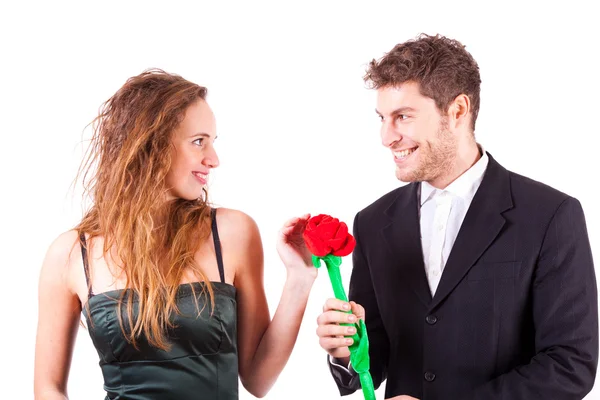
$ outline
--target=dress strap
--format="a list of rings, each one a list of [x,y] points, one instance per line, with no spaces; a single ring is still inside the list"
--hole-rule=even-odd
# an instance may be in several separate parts
[[[218,233],[216,218],[217,209],[212,207],[211,211],[212,225],[212,232],[217,261],[221,282],[225,284],[225,278],[223,261],[222,256],[221,245]]]
[[[92,297],[93,293],[90,282],[89,272],[89,268],[87,252],[87,245],[86,240],[85,233],[81,232],[80,235],[80,239],[81,251],[84,269],[85,274],[86,284],[88,288],[88,299]]]

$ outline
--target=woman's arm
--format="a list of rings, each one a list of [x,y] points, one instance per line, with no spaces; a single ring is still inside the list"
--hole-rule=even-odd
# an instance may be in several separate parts
[[[308,217],[295,218],[287,222],[280,232],[277,248],[280,256],[287,269],[287,277],[277,309],[271,321],[263,284],[263,253],[259,231],[254,221],[245,214],[239,213],[236,217],[236,233],[238,249],[237,253],[240,258],[235,262],[239,267],[236,271],[235,284],[238,290],[238,326],[239,370],[241,382],[248,391],[257,397],[264,397],[275,382],[287,362],[295,344],[311,288],[317,275],[316,269],[311,264],[311,255],[305,247],[301,236]]]
[[[72,354],[80,319],[81,304],[77,294],[72,291],[69,284],[70,278],[69,269],[71,253],[80,254],[77,248],[73,247],[77,240],[77,232],[71,231],[58,237],[51,245],[44,260],[40,274],[38,294],[39,305],[38,310],[38,321],[35,354],[34,387],[35,400],[62,400],[67,399],[67,383]]]

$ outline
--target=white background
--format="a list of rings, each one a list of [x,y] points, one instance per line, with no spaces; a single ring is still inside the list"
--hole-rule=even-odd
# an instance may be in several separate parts
[[[550,185],[578,198],[583,205],[595,259],[600,263],[600,217],[596,203],[598,164],[597,148],[600,83],[597,60],[600,36],[591,2],[532,2],[396,1],[391,3],[334,1],[324,2],[176,2],[22,2],[0,5],[0,148],[2,285],[0,299],[3,310],[0,333],[3,346],[0,378],[2,391],[16,390],[18,399],[33,399],[32,384],[39,267],[49,243],[60,233],[71,228],[81,218],[80,192],[69,188],[81,159],[82,140],[90,136],[85,127],[95,116],[98,109],[128,78],[150,67],[160,67],[210,88],[208,100],[216,113],[219,138],[216,145],[222,163],[212,176],[211,197],[217,205],[240,209],[252,216],[260,227],[266,256],[265,279],[271,313],[276,309],[285,274],[274,247],[277,230],[287,218],[307,212],[333,214],[351,225],[355,213],[400,184],[395,178],[392,157],[380,144],[373,92],[365,89],[362,77],[367,62],[420,33],[441,33],[464,42],[479,64],[483,81],[481,108],[476,134],[479,141],[505,167]],[[268,399],[333,399],[339,397],[314,333],[323,301],[333,293],[326,273],[321,273],[313,289],[295,350]],[[86,331],[81,330],[76,346],[68,388],[72,399],[101,399],[104,395],[98,359]],[[347,288],[352,262],[348,256],[341,267]],[[240,399],[253,398],[240,387]],[[587,399],[600,397],[595,389]],[[363,398],[358,392],[349,399]]]

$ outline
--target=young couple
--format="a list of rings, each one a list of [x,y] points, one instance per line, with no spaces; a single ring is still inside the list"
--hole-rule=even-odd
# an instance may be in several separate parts
[[[348,304],[332,298],[326,301],[317,331],[320,346],[327,351],[329,367],[342,396],[356,391],[361,385],[348,360],[353,328],[340,324],[365,319],[370,343],[371,372],[376,388],[387,378],[385,398],[433,400],[444,399],[582,399],[593,387],[598,359],[598,321],[596,279],[582,208],[575,198],[503,168],[474,138],[480,99],[480,77],[477,63],[460,42],[441,36],[422,35],[395,47],[381,59],[372,61],[364,79],[377,93],[376,113],[381,120],[381,141],[391,152],[398,180],[409,183],[385,195],[357,214],[353,226],[356,243]],[[257,398],[267,394],[291,355],[316,272],[302,237],[309,214],[290,219],[282,226],[276,247],[288,275],[273,319],[269,314],[263,284],[263,249],[255,221],[241,211],[209,206],[206,186],[211,170],[220,164],[214,145],[217,132],[206,89],[179,76],[154,69],[129,79],[102,107],[82,174],[93,203],[77,226],[57,238],[49,248],[41,271],[34,385],[35,399],[66,399],[69,365],[81,317],[99,354],[107,399],[238,399],[238,377],[246,389]]]

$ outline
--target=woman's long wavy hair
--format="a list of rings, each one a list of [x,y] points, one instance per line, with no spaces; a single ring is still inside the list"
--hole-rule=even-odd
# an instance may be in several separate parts
[[[114,262],[126,276],[126,288],[119,297],[118,318],[123,334],[136,348],[141,335],[145,337],[149,344],[165,350],[169,348],[168,332],[173,326],[172,314],[180,312],[176,302],[178,288],[186,273],[191,270],[198,280],[206,283],[203,288],[212,305],[214,298],[212,287],[194,260],[194,255],[204,240],[210,236],[210,207],[207,202],[207,191],[204,198],[190,201],[182,199],[166,201],[168,189],[165,179],[170,168],[173,154],[172,137],[190,105],[206,98],[207,89],[176,75],[153,69],[129,79],[100,109],[99,114],[92,123],[93,137],[77,176],[83,176],[84,196],[89,196],[92,205],[76,228],[78,232],[87,234],[87,244],[99,237],[104,238],[103,255]]]

